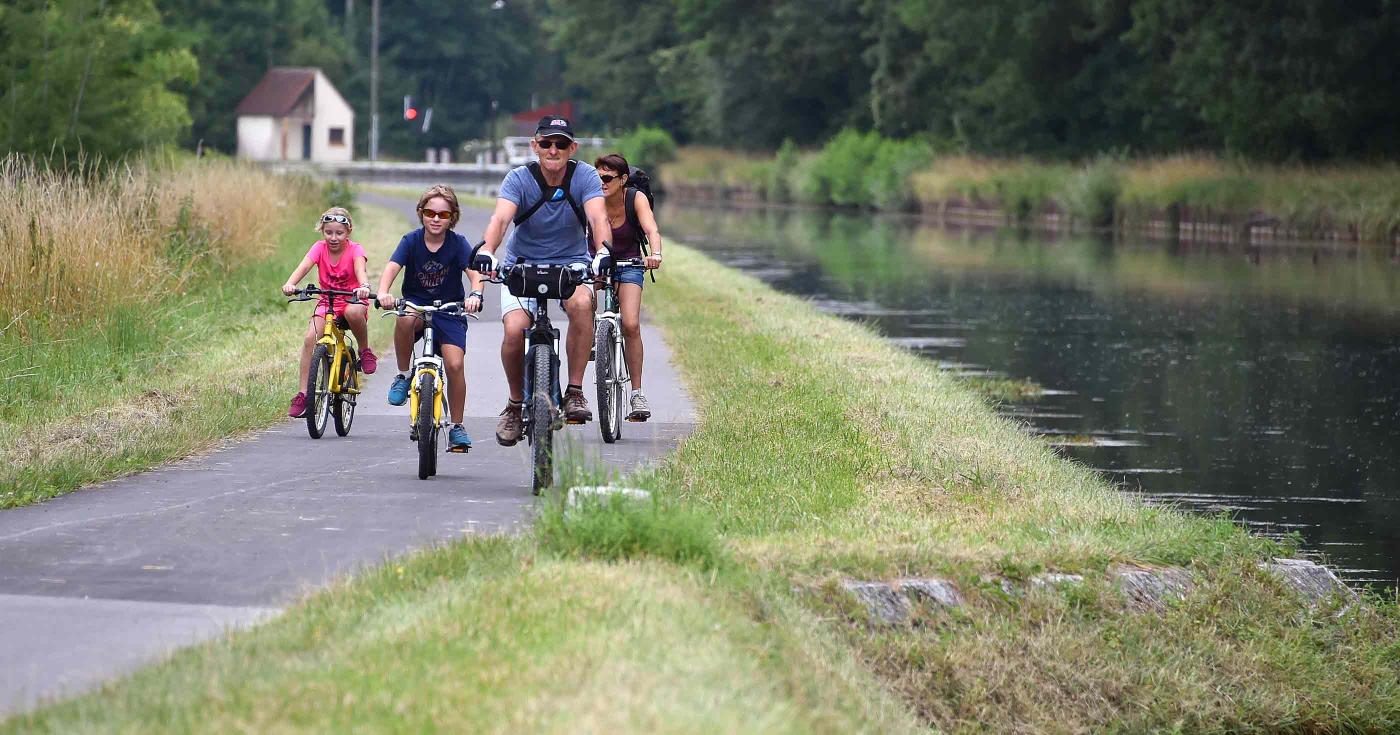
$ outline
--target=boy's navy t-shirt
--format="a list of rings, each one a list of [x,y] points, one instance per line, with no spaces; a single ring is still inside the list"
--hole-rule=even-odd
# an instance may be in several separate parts
[[[466,295],[462,276],[469,266],[471,247],[463,236],[451,230],[447,232],[443,245],[435,252],[429,252],[424,239],[424,229],[420,228],[404,235],[391,257],[391,261],[402,266],[404,273],[402,292],[403,298],[421,305],[429,304],[435,300],[445,302],[462,301]]]

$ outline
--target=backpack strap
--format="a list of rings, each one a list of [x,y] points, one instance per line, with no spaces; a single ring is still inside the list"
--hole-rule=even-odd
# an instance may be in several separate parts
[[[566,200],[575,214],[582,226],[587,230],[587,222],[580,205],[573,199],[569,188],[572,177],[577,166],[577,162],[572,159],[568,161],[565,175],[560,187],[551,187],[544,179],[541,167],[537,161],[533,161],[527,164],[527,168],[541,190],[542,194],[540,199],[523,212],[517,213],[513,221],[517,227],[527,220],[547,202],[552,199],[556,190],[562,189]]]

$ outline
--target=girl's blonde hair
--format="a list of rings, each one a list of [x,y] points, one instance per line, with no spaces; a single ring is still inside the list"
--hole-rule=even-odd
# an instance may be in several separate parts
[[[451,213],[449,228],[455,227],[460,219],[460,208],[455,190],[451,186],[444,184],[437,184],[428,188],[419,199],[415,212],[420,211],[431,198],[441,197],[448,202]],[[422,225],[422,217],[420,212],[419,218]]]
[[[345,207],[332,207],[324,212],[318,217],[318,221],[314,229],[316,231],[324,233],[324,227],[327,222],[325,218],[334,215],[339,215],[345,217],[347,231],[353,231],[353,219]]]

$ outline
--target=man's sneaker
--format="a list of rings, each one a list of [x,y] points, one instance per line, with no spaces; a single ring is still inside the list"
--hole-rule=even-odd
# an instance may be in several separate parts
[[[377,357],[369,347],[364,347],[360,352],[360,366],[363,373],[367,375],[375,373],[377,369]]]
[[[648,420],[651,414],[647,400],[644,394],[640,391],[633,391],[630,402],[631,410],[626,420],[630,422],[644,422]]]
[[[448,435],[449,447],[449,451],[456,452],[466,452],[471,448],[472,442],[470,437],[464,427],[459,424],[452,426]]]
[[[292,418],[300,418],[304,417],[307,407],[307,399],[304,392],[299,392],[291,400],[287,415]]]
[[[410,382],[408,377],[404,375],[397,375],[392,383],[388,392],[388,404],[396,406],[401,406],[406,402],[410,387]]]
[[[569,389],[564,392],[562,409],[566,422],[573,424],[581,424],[592,420],[592,413],[588,406],[587,400],[581,389]]]
[[[513,446],[518,442],[523,431],[522,413],[524,404],[513,404],[509,403],[501,413],[496,429],[496,439],[501,446]]]

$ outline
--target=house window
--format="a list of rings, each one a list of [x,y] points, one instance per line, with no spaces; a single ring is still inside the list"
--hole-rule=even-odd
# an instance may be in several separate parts
[[[329,144],[333,146],[345,146],[344,133],[344,128],[340,127],[328,127],[329,139]]]

